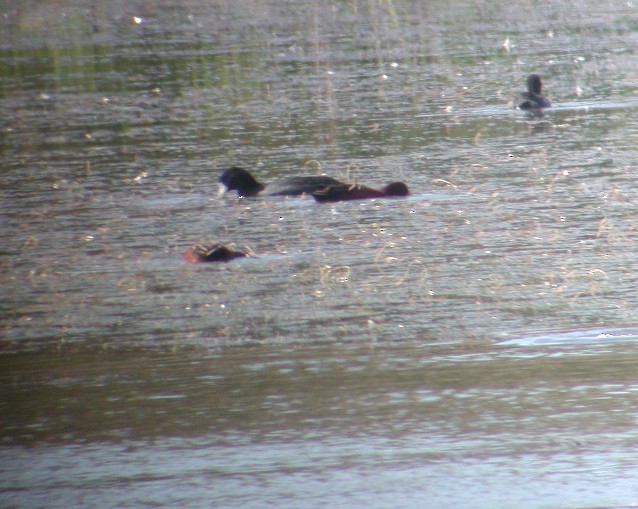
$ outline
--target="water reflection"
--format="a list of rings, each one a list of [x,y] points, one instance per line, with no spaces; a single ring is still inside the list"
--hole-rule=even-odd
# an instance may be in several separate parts
[[[399,437],[416,433],[466,437],[477,433],[484,440],[504,433],[525,431],[526,439],[569,440],[578,420],[582,420],[583,429],[630,430],[635,417],[633,368],[636,360],[630,356],[619,357],[624,342],[585,346],[571,342],[547,349],[534,342],[535,350],[479,348],[395,346],[276,348],[254,347],[200,357],[169,354],[150,356],[137,352],[63,355],[27,355],[3,357],[3,383],[12,390],[8,393],[12,414],[3,416],[4,443],[56,442],[61,439],[73,442],[149,440],[173,436],[195,437],[210,436],[226,442],[240,436],[261,441],[310,436],[328,441],[332,435],[374,435]]]
[[[2,461],[4,500],[23,501],[22,490],[28,488],[33,505],[48,496],[75,504],[80,497],[102,502],[112,486],[132,485],[125,500],[137,506],[149,497],[193,505],[212,496],[215,503],[289,503],[291,495],[303,507],[315,505],[294,488],[301,481],[307,498],[363,500],[372,487],[350,493],[349,482],[365,487],[370,476],[382,485],[382,497],[398,496],[410,508],[426,494],[439,503],[465,503],[471,493],[481,507],[492,507],[507,496],[532,506],[556,496],[566,483],[580,488],[564,498],[577,506],[588,500],[606,500],[607,504],[631,501],[630,482],[634,482],[636,389],[634,377],[636,358],[623,354],[622,343],[609,344],[578,353],[581,347],[573,341],[561,347],[572,356],[550,354],[522,355],[514,348],[410,345],[381,346],[250,347],[208,355],[117,353],[34,356],[3,357],[2,386],[11,388],[12,416],[2,415],[3,443],[21,452]],[[450,489],[449,476],[467,486],[467,490]],[[186,475],[192,488],[182,489]],[[53,481],[48,466],[56,465]],[[518,486],[515,496],[507,486]],[[324,493],[327,482],[333,495]]]

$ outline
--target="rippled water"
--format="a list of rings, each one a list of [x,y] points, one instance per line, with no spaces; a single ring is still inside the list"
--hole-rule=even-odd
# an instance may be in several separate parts
[[[267,507],[628,507],[638,505],[636,437],[638,304],[635,273],[637,187],[633,173],[637,155],[636,7],[627,2],[380,2],[186,1],[148,2],[6,2],[0,6],[0,217],[0,289],[0,505],[8,507]],[[248,167],[264,182],[291,175],[324,173],[376,186],[398,178],[409,183],[410,198],[319,205],[307,197],[289,199],[217,197],[215,184],[221,170],[232,163]],[[187,265],[180,256],[190,244],[209,238],[248,245],[258,256],[221,265]],[[554,107],[539,117],[515,109],[529,72],[541,73]]]

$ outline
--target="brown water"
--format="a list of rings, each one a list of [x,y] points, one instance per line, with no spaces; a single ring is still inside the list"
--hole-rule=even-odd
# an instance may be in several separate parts
[[[630,2],[474,2],[356,1],[325,2],[164,0],[151,2],[0,2],[0,291],[0,507],[165,507],[570,508],[638,506],[638,405],[637,186],[633,171],[638,155],[637,8]],[[324,173],[376,186],[403,179],[413,191],[409,198],[319,205],[309,198],[217,198],[215,185],[221,169],[233,163],[246,166],[265,182],[290,175]],[[192,242],[214,238],[249,246],[259,256],[222,265],[187,265],[180,256]],[[541,73],[554,107],[537,118],[515,109],[529,72]]]

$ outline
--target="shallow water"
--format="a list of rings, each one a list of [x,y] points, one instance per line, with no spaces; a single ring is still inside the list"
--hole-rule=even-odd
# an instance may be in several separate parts
[[[0,505],[10,507],[144,507],[148,506],[291,507],[628,507],[638,505],[636,437],[638,306],[635,263],[637,187],[632,169],[637,157],[636,7],[626,2],[548,2],[537,8],[522,2],[333,2],[208,2],[10,2],[0,6],[1,199],[0,300]],[[409,183],[410,198],[319,205],[306,197],[289,199],[217,197],[216,180],[221,170],[232,163],[248,167],[264,182],[291,175],[323,173],[376,186],[398,178]],[[257,256],[221,265],[187,265],[180,256],[190,244],[209,238],[250,246]],[[539,117],[515,109],[529,72],[541,73],[554,107]]]

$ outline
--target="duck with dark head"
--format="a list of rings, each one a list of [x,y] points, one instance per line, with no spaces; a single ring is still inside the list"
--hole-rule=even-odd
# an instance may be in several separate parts
[[[536,110],[551,107],[551,103],[548,99],[541,95],[542,89],[542,82],[540,76],[537,74],[530,74],[527,79],[527,85],[528,91],[521,94],[526,100],[518,106],[522,110]]]
[[[297,176],[279,180],[266,185],[260,183],[246,170],[237,166],[233,166],[225,170],[219,178],[222,194],[231,191],[236,190],[239,197],[251,197],[259,194],[275,196],[296,196],[304,194],[311,194],[315,191],[330,185],[342,184],[341,182],[333,178],[326,176]]]

